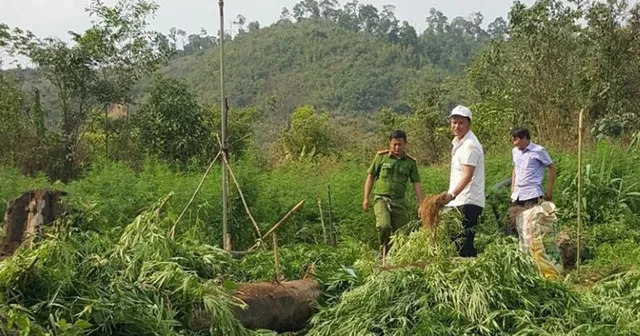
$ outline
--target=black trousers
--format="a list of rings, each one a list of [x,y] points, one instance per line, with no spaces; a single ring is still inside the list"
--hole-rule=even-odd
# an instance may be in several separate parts
[[[456,208],[462,213],[462,220],[463,230],[461,231],[453,238],[457,248],[461,257],[477,257],[477,252],[474,245],[475,233],[479,218],[483,212],[483,208],[479,206],[471,204],[465,204]]]

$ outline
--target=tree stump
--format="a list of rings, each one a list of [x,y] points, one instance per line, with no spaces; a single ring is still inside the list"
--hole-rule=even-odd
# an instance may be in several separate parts
[[[268,282],[240,284],[233,296],[246,303],[247,309],[235,308],[234,314],[245,328],[253,330],[262,329],[271,330],[279,333],[300,331],[304,329],[309,318],[315,313],[317,300],[321,294],[321,290],[317,280],[311,278],[277,283]],[[201,312],[195,316],[191,323],[191,330],[207,330],[211,324],[211,317],[206,312]]]
[[[23,244],[29,246],[37,237],[41,236],[42,230],[44,225],[51,224],[61,214],[60,199],[67,194],[61,191],[50,189],[38,189],[27,191],[17,198],[9,201],[7,207],[4,217],[4,222],[2,236],[0,243],[0,260],[12,255]]]
[[[575,268],[577,263],[577,257],[578,253],[577,244],[577,237],[571,235],[569,231],[560,231],[556,237],[555,242],[557,246],[560,253],[563,267],[566,272]],[[588,249],[582,244],[580,248],[580,258],[581,262],[585,261],[588,256]]]

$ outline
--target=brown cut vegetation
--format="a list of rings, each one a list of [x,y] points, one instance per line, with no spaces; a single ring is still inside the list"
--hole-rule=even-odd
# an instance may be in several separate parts
[[[429,195],[423,199],[423,201],[420,206],[420,219],[422,223],[423,228],[431,231],[435,231],[437,224],[438,217],[440,209],[447,204],[446,199],[446,193],[437,194]]]

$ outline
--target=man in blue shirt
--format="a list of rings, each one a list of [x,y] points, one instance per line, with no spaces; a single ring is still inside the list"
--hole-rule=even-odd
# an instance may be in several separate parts
[[[523,128],[516,128],[511,132],[512,140],[514,147],[512,151],[513,163],[511,186],[511,198],[514,205],[519,206],[530,207],[536,205],[543,199],[548,201],[552,201],[553,193],[553,188],[556,177],[556,168],[545,148],[530,141],[530,134],[528,130]],[[549,171],[546,192],[543,189],[542,185],[546,167]]]

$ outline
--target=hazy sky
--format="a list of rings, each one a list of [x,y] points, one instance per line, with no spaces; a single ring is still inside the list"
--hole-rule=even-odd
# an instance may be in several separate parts
[[[80,32],[89,26],[90,20],[85,10],[90,0],[0,0],[0,21],[14,27],[30,30],[40,37],[56,36],[68,41],[67,31],[71,30]],[[425,18],[428,14],[429,9],[433,7],[443,12],[450,20],[457,16],[466,16],[479,10],[485,17],[485,26],[499,16],[506,17],[514,0],[359,0],[361,4],[371,3],[380,9],[386,4],[396,5],[396,15],[400,21],[406,20],[421,33],[425,26]],[[219,24],[217,0],[156,0],[160,8],[152,25],[153,29],[166,33],[174,26],[184,30],[188,33],[197,33],[202,26],[210,34],[217,34]],[[230,22],[239,14],[243,14],[249,22],[258,20],[262,26],[268,25],[277,20],[283,7],[291,8],[300,0],[225,0],[225,29],[228,30]],[[524,4],[531,5],[535,0],[521,0]],[[104,0],[104,4],[111,5],[117,0]],[[7,58],[0,55],[7,67]],[[341,0],[341,6],[350,0]],[[640,0],[631,0],[630,3],[635,3]]]
[[[12,26],[30,30],[39,36],[57,36],[66,39],[68,30],[80,31],[87,27],[90,19],[84,9],[89,4],[89,0],[0,0],[0,21]],[[424,28],[424,22],[430,8],[433,7],[441,11],[450,19],[459,16],[468,16],[471,12],[480,11],[485,17],[485,22],[489,23],[497,16],[505,16],[514,1],[510,0],[433,0],[429,1],[419,0],[360,0],[361,4],[370,3],[381,9],[383,5],[391,4],[396,6],[396,15],[401,21],[406,20],[421,32]],[[211,34],[217,33],[219,24],[217,0],[156,0],[160,6],[152,27],[166,33],[173,25],[190,33],[198,32],[202,26]],[[235,19],[237,14],[242,14],[250,21],[258,20],[264,27],[278,19],[282,7],[292,8],[299,0],[225,0],[225,29],[229,28],[229,21]],[[116,0],[103,0],[108,5],[113,4]],[[522,0],[527,4],[531,4],[534,0]],[[341,0],[341,6],[350,0]]]

